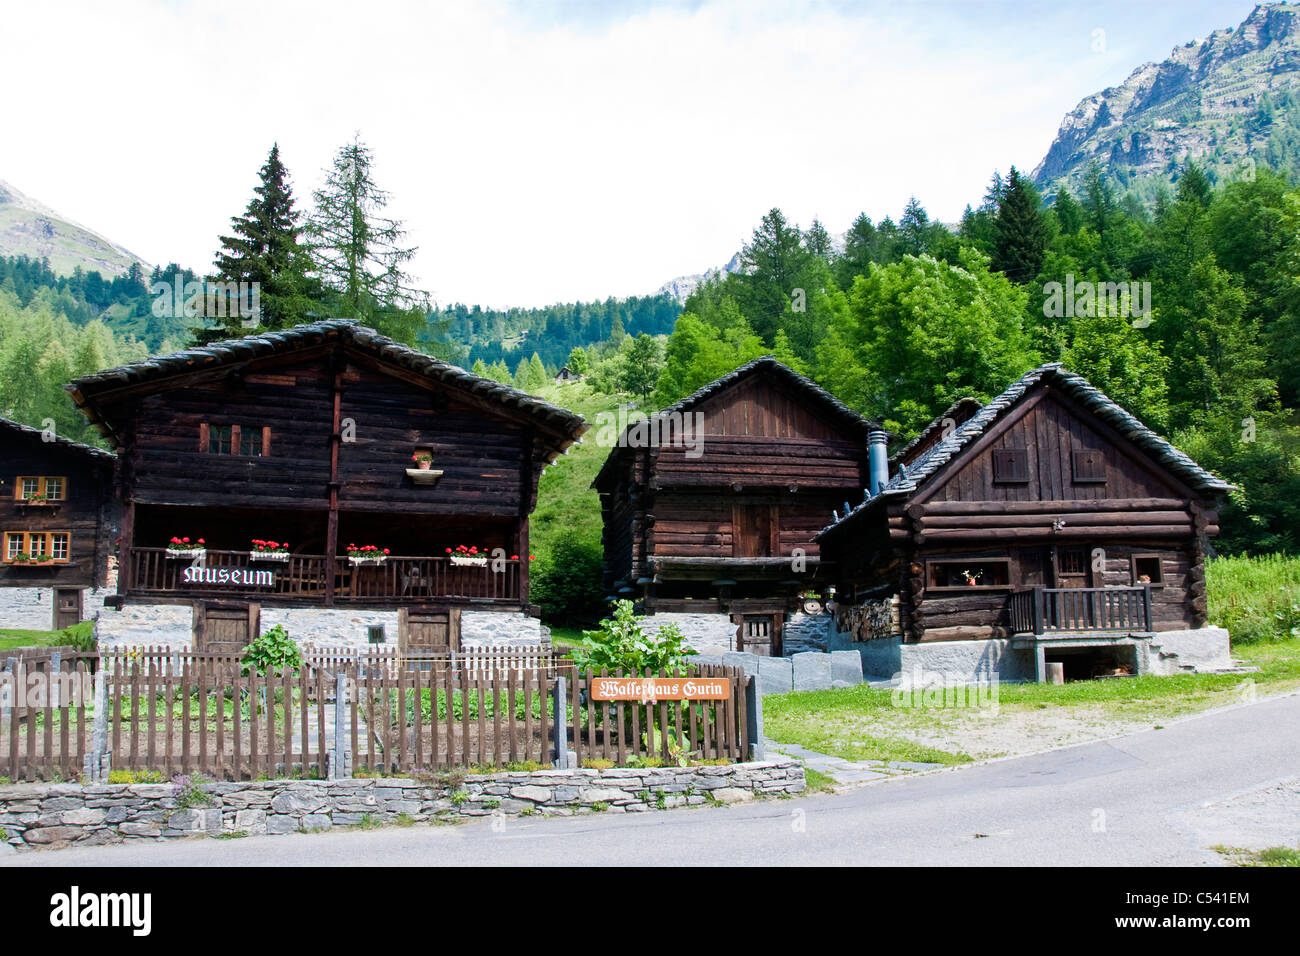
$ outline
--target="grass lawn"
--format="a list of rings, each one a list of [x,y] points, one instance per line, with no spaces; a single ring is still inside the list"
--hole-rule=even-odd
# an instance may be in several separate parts
[[[63,632],[56,631],[16,629],[0,627],[0,650],[7,650],[21,647],[42,646],[58,644]]]
[[[1300,849],[1284,847],[1273,847],[1259,851],[1215,845],[1214,850],[1226,858],[1231,865],[1251,867],[1300,867]]]
[[[62,645],[82,646],[89,640],[93,630],[93,622],[84,621],[65,630],[29,630],[4,627],[0,626],[0,651],[24,647]]]
[[[901,760],[956,764],[979,758],[1027,752],[1146,727],[1158,727],[1171,719],[1214,707],[1243,702],[1256,696],[1300,689],[1300,637],[1290,637],[1235,648],[1236,657],[1261,669],[1255,674],[1189,674],[1166,677],[1150,676],[1073,682],[1062,686],[1042,684],[1002,684],[996,689],[996,706],[964,707],[917,706],[913,697],[863,685],[852,688],[786,694],[763,699],[766,735],[778,742],[796,743],[810,749],[851,760]]]
[[[581,645],[582,640],[582,628],[570,627],[564,627],[556,625],[549,625],[551,632],[551,639],[554,646],[562,652],[570,648]]]

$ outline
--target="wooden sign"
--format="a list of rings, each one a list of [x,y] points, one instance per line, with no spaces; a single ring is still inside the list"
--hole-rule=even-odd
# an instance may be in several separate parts
[[[724,677],[695,677],[679,678],[657,677],[650,678],[630,677],[592,677],[589,685],[592,700],[610,701],[627,700],[639,701],[678,700],[722,700],[731,697],[731,679]]]
[[[240,586],[269,587],[275,586],[274,574],[271,570],[244,568],[222,568],[194,565],[186,568],[182,576],[184,583],[191,584],[215,584],[236,587]]]

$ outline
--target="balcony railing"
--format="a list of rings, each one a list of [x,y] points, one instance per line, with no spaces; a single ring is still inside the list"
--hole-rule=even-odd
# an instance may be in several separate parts
[[[1085,588],[1034,588],[1012,593],[1010,600],[1011,623],[1015,633],[1037,635],[1097,631],[1151,631],[1152,625],[1150,589],[1148,585],[1127,587]]]
[[[328,569],[325,555],[291,554],[286,561],[253,558],[247,551],[207,550],[200,560],[174,557],[162,548],[131,548],[127,557],[127,593],[145,595],[257,598],[264,597],[302,599],[309,603],[326,602]],[[354,565],[342,554],[335,560],[334,603],[407,604],[441,598],[509,603],[519,601],[520,560],[506,560],[479,566],[455,565],[449,557],[419,556],[387,556],[383,563]]]

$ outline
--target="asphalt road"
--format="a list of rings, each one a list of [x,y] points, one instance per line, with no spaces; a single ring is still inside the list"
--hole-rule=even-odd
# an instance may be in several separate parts
[[[238,839],[143,843],[5,855],[0,866],[244,866],[401,865],[408,866],[670,864],[785,865],[806,864],[1140,866],[1217,864],[1221,860],[1208,846],[1300,841],[1300,734],[1300,694],[1241,705],[1174,722],[1155,730],[1040,754],[884,781],[846,793],[732,806],[636,814],[593,814],[576,818],[510,819],[494,829],[491,821],[444,827],[429,826]]]

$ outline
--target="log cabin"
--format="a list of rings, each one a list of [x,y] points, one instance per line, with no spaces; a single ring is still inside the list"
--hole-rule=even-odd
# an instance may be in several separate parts
[[[539,476],[588,426],[576,414],[396,343],[353,320],[328,320],[185,351],[81,378],[67,387],[78,407],[119,451],[123,556],[116,600],[122,613],[100,615],[101,644],[136,640],[224,651],[244,645],[272,622],[284,624],[295,639],[335,645],[370,642],[438,649],[539,634],[535,608],[529,604],[529,516],[535,505]]]
[[[888,482],[816,535],[824,556],[834,561],[837,628],[859,644],[869,668],[882,675],[908,655],[877,641],[947,646],[945,653],[997,666],[1004,673],[1042,679],[1047,664],[1061,663],[1068,679],[1099,673],[1173,672],[1205,661],[1226,664],[1227,633],[1207,626],[1205,563],[1208,538],[1217,533],[1217,501],[1233,487],[1203,469],[1079,376],[1051,363],[1026,374],[995,399],[957,421],[949,409],[947,427],[931,426],[893,459]],[[952,642],[971,642],[954,653]]]
[[[65,628],[94,615],[108,582],[115,534],[112,492],[115,457],[111,453],[0,418],[0,627],[41,630]]]
[[[830,579],[814,537],[833,507],[859,499],[868,480],[868,437],[874,433],[882,457],[886,435],[815,384],[769,355],[739,367],[673,405],[606,438],[614,447],[592,485],[599,493],[602,507],[605,586],[613,596],[634,598],[660,623],[672,620],[698,645],[780,655],[783,622],[809,592],[818,592]]]

